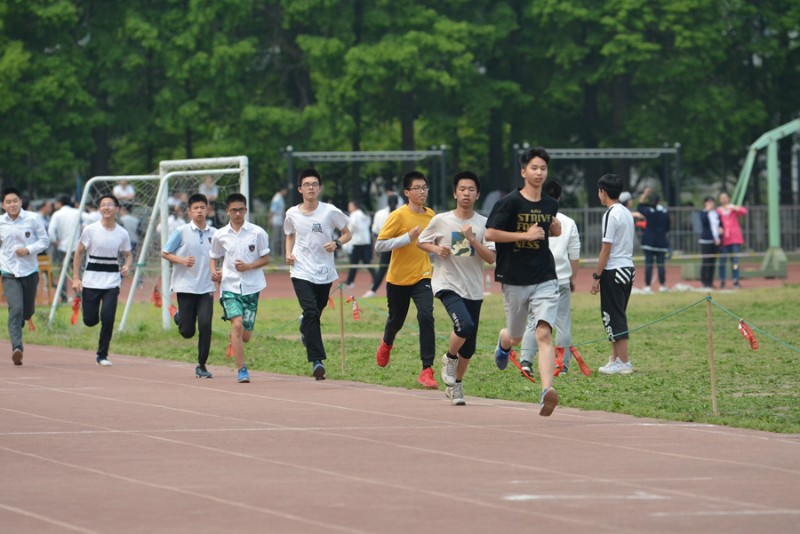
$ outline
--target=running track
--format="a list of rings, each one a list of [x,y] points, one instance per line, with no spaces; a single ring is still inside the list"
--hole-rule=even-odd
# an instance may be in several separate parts
[[[704,425],[656,421],[559,407],[551,418],[541,418],[530,404],[467,397],[467,407],[452,407],[441,392],[399,389],[330,380],[324,381],[254,372],[251,384],[236,384],[231,368],[214,367],[214,380],[195,380],[192,365],[113,354],[114,368],[97,367],[91,352],[27,345],[23,367],[14,367],[7,356],[0,360],[0,532],[202,532],[351,533],[630,532],[800,532],[800,435],[781,435]],[[3,340],[0,354],[10,355],[10,346]]]

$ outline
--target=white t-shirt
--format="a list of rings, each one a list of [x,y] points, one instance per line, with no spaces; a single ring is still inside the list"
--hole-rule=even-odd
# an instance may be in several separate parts
[[[204,294],[211,293],[215,290],[209,267],[211,244],[216,228],[207,226],[202,230],[192,221],[179,227],[172,233],[162,251],[182,257],[192,256],[196,259],[193,267],[187,267],[179,263],[175,263],[171,266],[173,270],[171,282],[172,291],[178,293]]]
[[[371,243],[370,226],[370,218],[360,208],[349,214],[350,221],[347,225],[353,235],[350,244],[354,245],[368,245]]]
[[[273,196],[270,205],[270,221],[272,226],[280,226],[284,222],[285,202],[284,196],[279,192]]]
[[[434,216],[418,238],[419,243],[432,243],[450,248],[450,256],[446,258],[436,256],[431,284],[434,295],[443,290],[450,290],[468,300],[483,300],[483,277],[484,261],[476,252],[474,248],[466,239],[461,229],[464,224],[471,224],[473,232],[479,242],[494,250],[494,243],[485,241],[486,222],[487,218],[475,211],[471,219],[466,220],[458,218],[453,210]]]
[[[621,204],[615,203],[605,212],[602,218],[602,243],[612,243],[609,259],[605,269],[610,270],[625,267],[634,267],[632,256],[633,252],[635,227],[633,217],[630,211]]]
[[[83,286],[87,288],[100,289],[109,289],[121,286],[121,276],[119,272],[119,256],[121,252],[131,252],[131,244],[128,232],[119,224],[115,224],[112,230],[105,229],[100,221],[87,225],[81,234],[80,241],[86,249],[85,258],[85,269],[82,279]],[[110,269],[108,270],[93,270],[95,269]]]
[[[290,268],[290,276],[317,284],[324,284],[332,282],[338,279],[338,274],[335,268],[333,252],[328,252],[323,248],[324,244],[334,240],[334,230],[340,230],[348,225],[349,219],[344,213],[332,204],[320,202],[314,211],[307,214],[300,211],[299,207],[293,206],[287,211],[283,227],[286,235],[295,235],[294,247],[292,251],[296,259],[294,263]]]
[[[555,262],[556,272],[560,285],[568,284],[573,273],[570,261],[579,259],[581,244],[577,226],[574,220],[560,212],[556,216],[561,223],[562,229],[561,235],[556,237],[549,236],[549,247]]]
[[[385,224],[388,219],[390,212],[389,207],[387,206],[375,212],[373,218],[371,230],[374,235],[379,235],[381,230]]]
[[[218,259],[224,256],[222,268],[222,280],[220,286],[220,296],[223,290],[247,296],[259,292],[267,286],[263,269],[253,269],[243,272],[236,271],[235,262],[240,259],[246,263],[251,263],[270,253],[268,234],[261,227],[245,221],[237,234],[229,224],[216,231],[212,238],[211,247],[209,254],[210,258]]]
[[[115,185],[112,191],[114,196],[119,200],[129,200],[135,198],[135,190],[133,186],[129,183],[124,185],[120,184]]]

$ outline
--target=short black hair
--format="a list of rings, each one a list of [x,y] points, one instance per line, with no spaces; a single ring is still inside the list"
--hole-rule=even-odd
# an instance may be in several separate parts
[[[65,206],[71,206],[72,202],[71,197],[67,194],[61,194],[56,198],[56,202],[57,202]]]
[[[456,191],[458,184],[460,180],[472,180],[475,184],[478,193],[480,193],[481,186],[480,181],[476,174],[470,171],[461,171],[454,176],[453,181],[453,190]]]
[[[188,199],[187,203],[189,207],[196,203],[202,203],[208,206],[208,201],[207,197],[203,194],[199,193],[194,193]]]
[[[120,207],[120,203],[116,196],[112,194],[102,194],[95,202],[95,206],[99,207],[103,200],[107,198],[112,200],[114,203],[116,207]]]
[[[3,202],[8,195],[13,194],[20,198],[21,198],[20,192],[15,188],[13,187],[7,187],[0,190],[0,202]]]
[[[530,161],[536,157],[539,157],[549,164],[550,158],[549,153],[542,147],[535,147],[527,150],[519,156],[519,162],[521,167],[525,168]]]
[[[423,173],[417,170],[411,170],[404,175],[403,180],[403,189],[408,190],[411,186],[414,180],[423,180],[426,184],[428,183],[427,179]]]
[[[239,193],[231,193],[226,199],[226,208],[230,206],[233,202],[239,202],[244,203],[247,207],[247,199],[243,194]]]
[[[306,168],[299,172],[298,178],[297,185],[301,186],[304,179],[308,177],[313,177],[317,178],[319,184],[321,185],[321,178],[320,174],[316,169],[312,168]]]
[[[598,189],[605,191],[609,198],[613,200],[618,200],[623,188],[623,184],[621,178],[615,174],[604,174],[598,181]]]
[[[553,180],[549,180],[544,184],[543,188],[543,192],[547,195],[558,201],[559,201],[562,194],[562,188],[561,184],[557,181]]]

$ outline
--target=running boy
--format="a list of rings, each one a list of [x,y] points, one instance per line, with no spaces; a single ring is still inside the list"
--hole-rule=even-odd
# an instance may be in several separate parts
[[[465,405],[462,381],[476,347],[477,334],[483,297],[483,274],[484,262],[491,264],[495,261],[494,243],[486,243],[484,236],[486,229],[486,217],[473,211],[475,203],[480,197],[480,181],[474,173],[466,171],[454,175],[453,184],[456,209],[435,216],[419,236],[417,247],[426,252],[436,254],[437,258],[431,284],[436,298],[440,299],[453,323],[453,330],[450,335],[448,351],[443,355],[441,377],[447,387],[446,394],[454,405]]]
[[[332,283],[339,278],[334,262],[334,251],[339,249],[352,238],[348,225],[349,219],[344,213],[332,204],[319,201],[321,186],[320,174],[313,168],[302,170],[298,179],[298,189],[303,199],[302,203],[289,209],[284,219],[283,228],[286,237],[285,252],[286,261],[290,268],[290,277],[302,311],[301,333],[307,352],[307,360],[311,363],[313,376],[318,380],[325,380],[325,367],[323,361],[327,358],[321,334],[320,318],[328,300]],[[337,240],[333,234],[337,229],[342,233]]]
[[[487,221],[486,239],[496,242],[497,256],[495,280],[502,283],[506,315],[507,327],[500,331],[495,356],[497,368],[506,369],[510,350],[521,341],[527,324],[533,323],[539,352],[538,367],[543,390],[540,399],[540,416],[550,416],[558,403],[558,394],[553,387],[554,357],[552,330],[557,314],[559,294],[554,259],[548,245],[548,237],[561,235],[561,225],[557,218],[558,204],[554,199],[542,193],[542,187],[547,177],[549,156],[544,148],[531,148],[520,156],[521,175],[523,179],[523,187],[507,195],[496,203]]]
[[[561,373],[567,373],[571,356],[569,348],[571,344],[571,293],[575,290],[580,254],[580,239],[576,223],[573,219],[559,212],[556,217],[561,224],[562,232],[560,236],[551,236],[549,240],[549,248],[554,258],[558,283],[559,299],[556,317],[554,325],[559,345],[564,349]],[[520,361],[523,372],[532,375],[533,358],[537,351],[535,336],[536,323],[528,322],[522,342]],[[556,181],[552,180],[546,182],[543,187],[544,193],[559,202],[562,191],[561,185]]]
[[[213,314],[213,294],[215,289],[209,267],[211,243],[217,228],[207,225],[208,200],[204,194],[196,193],[189,197],[188,202],[190,222],[180,226],[173,232],[162,251],[162,257],[173,265],[172,290],[177,295],[178,311],[173,318],[182,337],[189,339],[194,336],[196,324],[198,333],[198,363],[195,374],[199,378],[213,378],[212,374],[206,368],[211,342],[211,329]]]
[[[50,242],[46,231],[34,212],[29,212],[22,209],[22,203],[19,191],[12,187],[6,187],[0,193],[2,207],[5,212],[0,218],[0,270],[2,271],[3,293],[8,304],[8,329],[12,350],[12,360],[15,366],[22,365],[23,355],[22,330],[24,323],[32,317],[35,311],[35,302],[39,281],[38,262],[37,255],[47,249]]]
[[[619,196],[622,191],[622,181],[617,175],[605,174],[598,182],[598,196],[602,204],[608,208],[602,219],[602,244],[596,269],[593,275],[592,295],[600,293],[601,314],[605,330],[612,345],[612,353],[607,364],[599,368],[599,372],[606,375],[617,374],[628,375],[634,373],[628,354],[628,327],[626,311],[632,287],[635,271],[632,257],[635,231],[634,221],[631,212],[618,202]]]
[[[381,343],[376,353],[376,362],[381,368],[388,365],[395,338],[405,321],[411,300],[415,302],[419,327],[420,355],[422,362],[422,371],[417,381],[427,388],[438,388],[432,369],[435,356],[435,336],[431,280],[432,270],[429,255],[415,246],[415,242],[434,215],[433,210],[424,206],[429,189],[425,175],[418,171],[410,171],[403,178],[403,187],[408,203],[390,214],[378,237],[375,248],[376,252],[392,251],[386,286],[389,313]]]
[[[224,313],[223,319],[231,321],[231,346],[238,370],[237,379],[239,383],[249,383],[250,379],[244,357],[244,343],[248,342],[251,337],[257,313],[259,292],[266,287],[266,280],[261,268],[270,262],[268,234],[260,227],[245,220],[247,209],[245,196],[237,192],[228,196],[226,200],[226,212],[230,220],[228,224],[214,233],[211,244],[209,267],[212,279],[220,282],[220,299]],[[217,268],[217,261],[224,256],[221,274]]]
[[[83,230],[74,255],[73,268],[74,277],[72,287],[76,294],[81,294],[83,318],[85,326],[92,327],[101,323],[96,361],[99,366],[111,366],[112,362],[108,358],[108,352],[113,330],[122,277],[127,276],[132,262],[131,243],[128,232],[115,222],[119,208],[119,202],[115,196],[108,194],[100,197],[97,202],[101,220],[88,224]],[[81,280],[79,276],[83,252],[87,252],[87,262]],[[120,268],[119,261],[120,254],[125,260]]]

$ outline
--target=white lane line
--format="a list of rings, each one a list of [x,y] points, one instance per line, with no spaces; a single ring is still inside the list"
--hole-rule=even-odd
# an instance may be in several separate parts
[[[61,521],[16,507],[0,503],[0,508],[10,512],[43,522],[73,531],[89,534],[95,534],[98,532]]]

